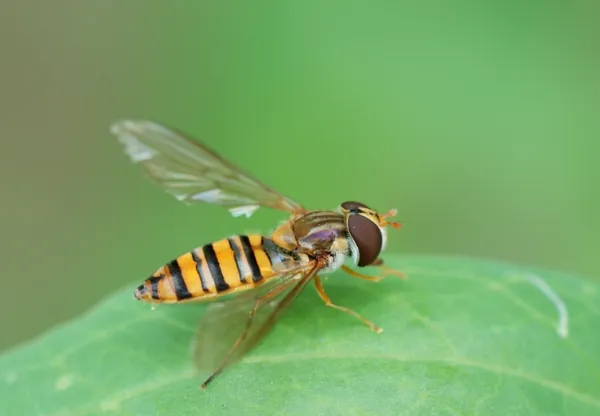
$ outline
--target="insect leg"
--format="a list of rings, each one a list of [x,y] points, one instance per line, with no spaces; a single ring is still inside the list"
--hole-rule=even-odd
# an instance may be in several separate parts
[[[245,328],[244,330],[235,342],[221,363],[213,373],[205,380],[201,386],[204,390],[208,384],[224,369],[235,352],[237,348],[239,348],[241,344],[245,339],[251,327],[256,312],[261,305],[281,292],[294,282],[292,281],[286,284],[275,287],[254,301],[254,305],[249,313]]]
[[[406,279],[404,273],[395,270],[384,266],[379,264],[372,265],[373,266],[377,267],[384,271],[383,276],[370,276],[359,273],[344,265],[341,267],[343,271],[352,276],[358,278],[369,281],[378,282],[385,278],[388,275],[394,275],[402,279]]]
[[[377,267],[384,272],[384,276],[387,275],[394,275],[402,279],[406,279],[406,275],[402,272],[386,266],[383,264],[383,260],[381,258],[377,258],[371,265]]]
[[[370,327],[370,329],[377,333],[381,333],[383,330],[370,321],[364,318],[359,314],[351,309],[333,304],[329,297],[325,292],[321,281],[319,276],[315,276],[314,280],[317,291],[320,296],[327,306],[331,307],[338,310],[342,311],[355,317],[360,320],[365,324]]]
[[[378,276],[370,276],[361,274],[348,267],[344,265],[340,268],[348,274],[354,277],[369,281],[377,282],[381,281],[384,277]]]

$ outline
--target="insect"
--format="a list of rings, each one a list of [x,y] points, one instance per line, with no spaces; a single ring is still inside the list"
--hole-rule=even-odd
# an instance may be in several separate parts
[[[136,289],[134,295],[138,300],[150,303],[179,303],[211,301],[199,324],[193,350],[196,368],[207,373],[203,389],[229,365],[237,361],[268,332],[307,284],[313,282],[317,292],[326,305],[346,313],[360,320],[378,334],[383,330],[353,310],[333,303],[324,290],[320,276],[340,269],[354,277],[371,281],[378,281],[389,275],[404,276],[401,272],[385,267],[380,257],[387,244],[387,227],[400,228],[400,223],[388,220],[397,214],[395,208],[383,214],[360,202],[346,201],[334,210],[308,210],[295,201],[263,184],[204,145],[180,131],[147,120],[124,120],[111,125],[111,131],[119,140],[132,161],[142,166],[149,177],[174,197],[187,204],[202,203],[215,204],[228,209],[233,216],[251,216],[260,206],[282,211],[290,216],[269,235],[236,235],[198,247],[176,258],[162,266]],[[378,276],[364,275],[347,266],[348,261],[359,267],[378,267],[382,273]]]

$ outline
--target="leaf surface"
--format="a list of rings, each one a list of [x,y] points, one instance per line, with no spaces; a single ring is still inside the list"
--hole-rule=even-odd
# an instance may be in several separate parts
[[[390,276],[378,284],[351,278],[339,271],[325,280],[325,289],[335,303],[350,307],[385,329],[379,336],[355,319],[323,305],[312,287],[304,291],[281,322],[244,360],[226,370],[203,392],[191,364],[190,346],[203,305],[160,306],[155,309],[132,299],[133,284],[83,315],[0,357],[0,404],[3,415],[51,416],[110,415],[315,415],[600,415],[600,286],[594,281],[552,272],[527,269],[505,264],[462,258],[387,255],[385,263],[407,273],[407,281]]]

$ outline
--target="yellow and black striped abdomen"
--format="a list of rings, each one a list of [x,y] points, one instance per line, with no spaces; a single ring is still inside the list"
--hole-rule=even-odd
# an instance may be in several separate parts
[[[260,284],[276,275],[274,265],[283,262],[296,262],[289,256],[281,252],[271,239],[258,235],[240,235],[218,241],[195,249],[173,260],[162,267],[135,290],[135,297],[140,300],[151,302],[174,303],[221,295],[238,290],[248,289]]]

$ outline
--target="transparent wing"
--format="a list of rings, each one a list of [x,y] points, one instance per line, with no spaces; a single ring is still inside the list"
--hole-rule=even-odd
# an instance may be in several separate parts
[[[193,349],[194,358],[196,367],[208,385],[213,376],[227,366],[239,360],[263,338],[277,321],[280,316],[286,311],[303,288],[323,266],[319,262],[315,262],[302,269],[299,269],[284,275],[274,281],[267,282],[257,290],[244,293],[232,300],[209,305],[199,325],[197,334]],[[254,314],[250,326],[248,326],[250,314],[254,308]],[[246,330],[246,335],[243,341],[236,343]]]
[[[125,152],[133,162],[141,164],[152,179],[160,186],[179,200],[188,203],[203,202],[227,207],[234,216],[246,215],[248,217],[261,206],[294,213],[305,211],[301,205],[289,198],[275,191],[232,164],[204,145],[190,138],[186,134],[153,122],[144,120],[124,120],[111,125],[111,131],[125,147]]]

